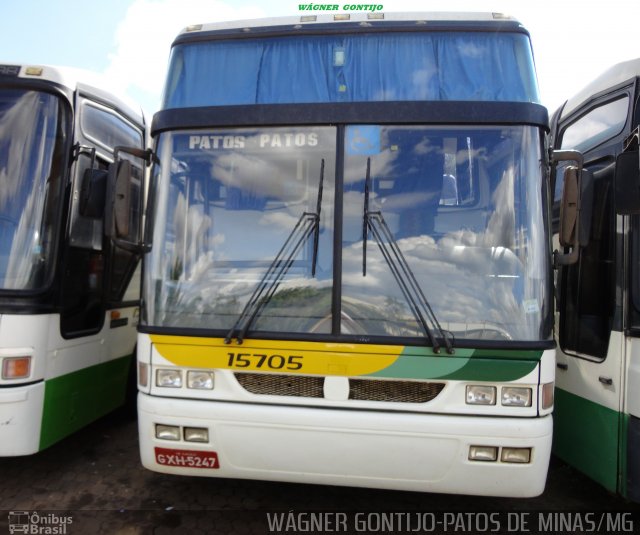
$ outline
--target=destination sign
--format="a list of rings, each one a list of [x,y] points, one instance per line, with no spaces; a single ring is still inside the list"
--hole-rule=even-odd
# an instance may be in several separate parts
[[[233,134],[216,132],[204,132],[176,136],[176,147],[178,151],[187,150],[191,152],[207,152],[231,150],[235,151],[249,150],[308,149],[322,148],[322,132],[307,129],[303,131],[298,130],[288,131],[262,131]],[[331,146],[335,143],[335,133],[326,139],[331,139]],[[325,148],[328,144],[324,142]]]

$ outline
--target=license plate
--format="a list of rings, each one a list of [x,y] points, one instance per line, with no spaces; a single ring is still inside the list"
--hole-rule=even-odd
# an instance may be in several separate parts
[[[155,456],[157,464],[168,466],[190,468],[217,469],[220,467],[217,452],[213,452],[163,448],[155,447]]]

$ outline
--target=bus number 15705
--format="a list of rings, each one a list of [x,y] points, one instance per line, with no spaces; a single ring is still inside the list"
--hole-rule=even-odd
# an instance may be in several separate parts
[[[299,355],[292,355],[284,356],[276,354],[269,355],[265,354],[239,353],[229,352],[227,365],[232,368],[246,368],[282,370],[300,370],[303,365],[303,356]]]

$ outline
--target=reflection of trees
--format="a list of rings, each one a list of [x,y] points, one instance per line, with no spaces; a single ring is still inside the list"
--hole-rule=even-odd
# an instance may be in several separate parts
[[[217,329],[228,329],[232,327],[254,287],[243,279],[226,283],[214,277],[198,281],[182,282],[167,288],[167,297],[164,303],[164,319],[163,324],[171,326]],[[330,285],[319,285],[315,280],[296,279],[285,282],[267,303],[263,303],[252,329],[284,332],[309,332],[315,324],[330,314],[332,293]]]

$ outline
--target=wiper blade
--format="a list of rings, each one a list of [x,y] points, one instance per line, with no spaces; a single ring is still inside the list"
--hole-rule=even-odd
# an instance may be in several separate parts
[[[440,345],[437,338],[429,325],[429,320],[444,343],[448,354],[456,353],[451,342],[439,322],[423,291],[385,220],[381,211],[370,211],[369,204],[371,174],[370,169],[370,157],[367,161],[365,183],[365,192],[363,222],[363,276],[366,276],[366,270],[367,240],[371,232],[380,250],[417,322],[424,330],[432,345],[434,353],[440,353]]]
[[[313,236],[311,275],[315,278],[318,251],[320,219],[322,200],[325,162],[322,158],[316,208],[316,212],[303,212],[281,248],[253,292],[235,323],[225,338],[224,343],[228,345],[235,336],[237,344],[242,344],[247,332],[276,292],[281,282],[288,272],[300,250],[309,238]]]

